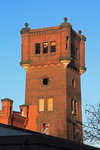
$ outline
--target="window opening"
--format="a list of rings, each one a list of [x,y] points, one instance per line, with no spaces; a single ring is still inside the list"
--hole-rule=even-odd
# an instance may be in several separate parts
[[[53,98],[49,98],[47,99],[48,105],[48,111],[53,111]]]
[[[24,114],[23,109],[19,110],[21,111],[21,115],[24,116]]]
[[[40,43],[36,43],[35,46],[35,54],[40,54]]]
[[[28,113],[27,111],[27,119],[28,117],[29,111]]]
[[[43,127],[43,132],[44,134],[49,135],[49,124],[47,123],[43,123],[42,129]]]
[[[40,99],[39,100],[39,112],[40,112],[44,111],[44,99],[42,98]]]
[[[72,87],[75,88],[76,87],[76,83],[74,79],[72,79]]]
[[[72,99],[71,102],[71,110],[72,114],[76,115],[77,113],[77,101]]]
[[[46,43],[43,43],[43,54],[49,53],[48,52],[48,43],[44,42]]]
[[[43,81],[43,85],[48,85],[49,81],[49,78],[44,78]]]
[[[70,48],[69,47],[69,37],[67,35],[66,40],[66,49]]]
[[[78,59],[78,48],[75,48],[75,58]]]
[[[71,111],[73,115],[74,113],[74,100],[72,98],[71,103]]]
[[[51,42],[51,46],[50,44],[51,48],[51,52],[56,52],[56,43],[55,42]]]
[[[71,44],[71,57],[74,58],[75,58],[75,45],[73,44]]]
[[[77,101],[74,101],[74,114],[77,114]]]

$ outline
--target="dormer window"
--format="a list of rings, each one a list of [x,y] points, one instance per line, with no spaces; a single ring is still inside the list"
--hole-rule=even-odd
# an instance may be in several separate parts
[[[45,42],[43,44],[43,54],[49,53],[48,52],[48,44],[49,43]]]
[[[50,43],[51,48],[51,52],[56,52],[56,43],[54,41]]]
[[[35,54],[40,54],[40,43],[36,43],[35,46]]]

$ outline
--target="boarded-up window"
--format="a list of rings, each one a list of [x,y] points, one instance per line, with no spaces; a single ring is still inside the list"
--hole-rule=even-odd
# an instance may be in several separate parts
[[[51,48],[51,52],[56,52],[56,43],[54,41],[50,43]]]
[[[53,111],[53,98],[49,98],[47,99],[48,105],[48,111]]]
[[[42,98],[40,99],[39,100],[39,112],[44,111],[44,99]]]

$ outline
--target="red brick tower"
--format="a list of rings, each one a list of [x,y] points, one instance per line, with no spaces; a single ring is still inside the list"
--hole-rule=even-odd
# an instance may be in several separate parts
[[[73,30],[71,24],[67,22],[67,18],[64,18],[64,23],[61,23],[59,26],[46,28],[36,29],[32,29],[28,28],[27,22],[24,29],[23,27],[21,31],[22,39],[22,56],[20,64],[26,71],[26,86],[25,105],[20,106],[23,116],[27,117],[26,128],[32,130],[59,137],[71,140],[82,140],[82,135],[78,129],[82,130],[82,126],[80,125],[82,121],[81,102],[81,92],[80,75],[86,70],[85,65],[85,54],[84,44],[86,39],[84,35],[81,35],[81,31],[78,33]]]

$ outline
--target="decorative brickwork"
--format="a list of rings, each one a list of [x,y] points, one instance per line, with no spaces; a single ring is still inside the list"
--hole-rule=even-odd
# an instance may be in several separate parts
[[[26,71],[26,82],[25,101],[25,105],[20,106],[20,113],[14,113],[11,109],[12,105],[12,101],[3,101],[2,106],[7,105],[7,111],[5,111],[7,115],[3,115],[3,110],[1,111],[1,115],[0,122],[20,127],[39,132],[44,133],[47,128],[48,134],[54,136],[76,141],[82,142],[83,139],[82,134],[82,126],[79,125],[82,123],[81,98],[80,75],[86,70],[85,65],[85,48],[84,44],[86,39],[84,35],[81,35],[81,31],[78,33],[73,30],[71,24],[67,22],[67,18],[64,18],[64,23],[62,23],[58,26],[39,29],[34,29],[28,28],[27,22],[24,29],[23,27],[21,31],[22,41],[22,55],[20,64]],[[2,116],[7,119],[2,120]],[[44,128],[44,124],[49,126]]]

